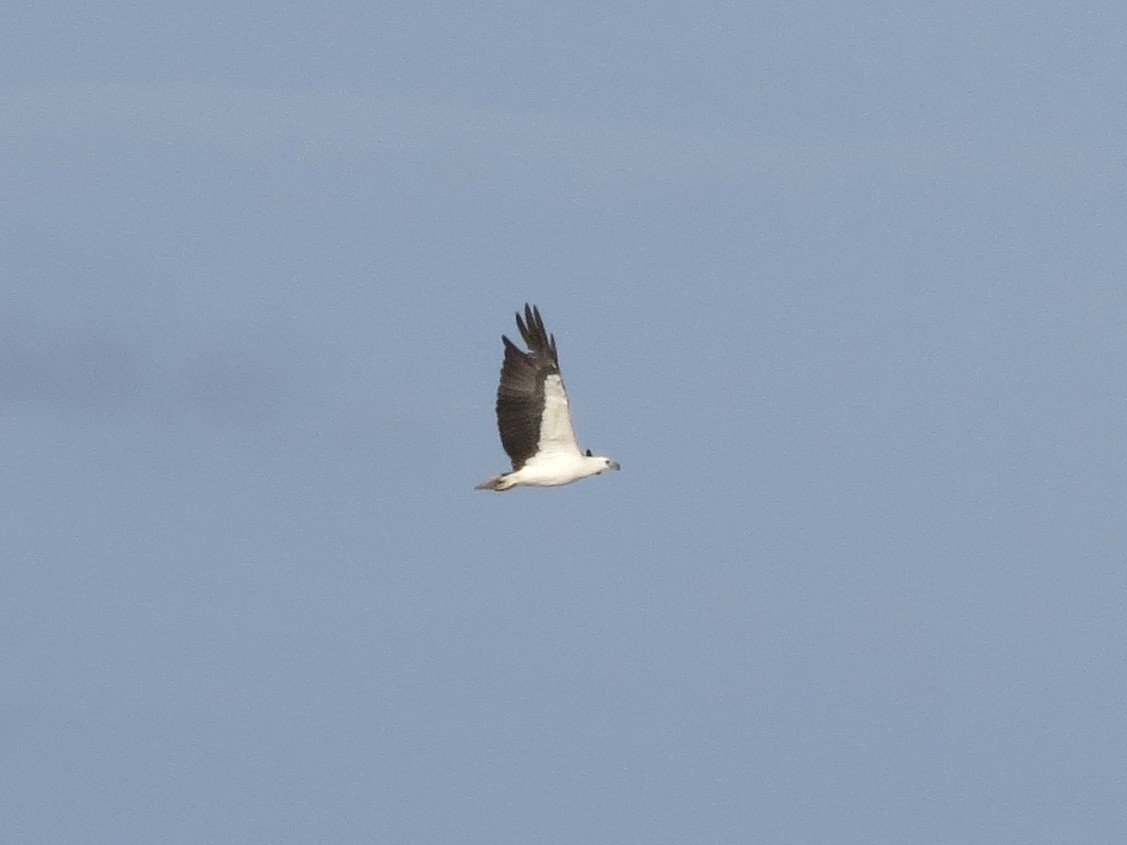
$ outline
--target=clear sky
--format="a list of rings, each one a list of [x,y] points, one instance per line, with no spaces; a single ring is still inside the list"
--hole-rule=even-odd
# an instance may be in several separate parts
[[[0,32],[0,841],[31,843],[1014,843],[1123,841],[1127,815],[1127,9],[1121,2],[667,4],[663,3],[25,4]],[[472,485],[506,467],[492,412],[503,334],[524,301],[537,303],[557,340],[581,444],[621,461],[624,470],[560,489],[475,493]]]

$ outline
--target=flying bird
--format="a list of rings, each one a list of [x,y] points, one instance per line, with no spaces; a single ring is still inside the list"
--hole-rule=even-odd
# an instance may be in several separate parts
[[[619,464],[609,458],[581,452],[572,427],[566,390],[561,377],[554,335],[547,334],[538,307],[526,304],[523,318],[517,312],[516,324],[529,352],[524,352],[503,334],[504,358],[497,395],[496,411],[502,444],[512,463],[512,471],[490,477],[474,488],[503,491],[519,486],[554,486],[565,485],[608,469],[620,470]]]

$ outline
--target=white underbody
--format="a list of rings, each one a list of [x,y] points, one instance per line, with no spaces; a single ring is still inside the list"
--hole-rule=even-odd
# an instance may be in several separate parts
[[[608,468],[606,459],[602,457],[588,457],[577,451],[573,454],[559,453],[540,453],[529,460],[518,470],[504,474],[498,478],[494,489],[506,490],[516,486],[531,486],[548,487],[565,485],[601,472]]]

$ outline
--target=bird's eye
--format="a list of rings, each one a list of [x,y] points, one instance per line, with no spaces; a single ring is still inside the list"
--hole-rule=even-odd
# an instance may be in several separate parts
[[[592,451],[589,449],[587,449],[586,452],[586,456],[588,457],[592,457]]]

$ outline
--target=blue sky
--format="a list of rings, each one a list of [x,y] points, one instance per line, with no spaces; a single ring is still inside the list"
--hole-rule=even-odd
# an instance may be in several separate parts
[[[163,5],[39,4],[18,14],[0,36],[0,461],[1,840],[33,842],[1103,842],[1123,835],[1127,748],[1127,428],[1126,14],[1118,3],[878,4],[564,4],[551,10],[497,4]],[[504,333],[524,301],[537,302],[557,339],[581,443],[620,461],[624,471],[556,490],[474,493],[473,484],[505,467],[491,411]]]

